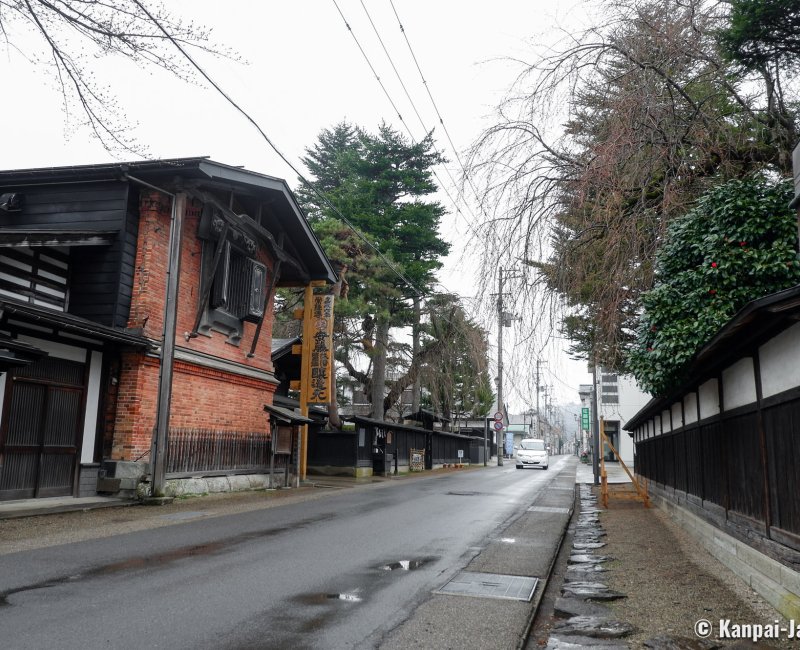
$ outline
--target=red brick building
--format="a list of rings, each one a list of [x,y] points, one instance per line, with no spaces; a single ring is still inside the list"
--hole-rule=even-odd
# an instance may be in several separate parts
[[[157,421],[169,275],[176,272],[179,285],[173,307],[175,331],[169,412],[168,473],[207,471],[218,474],[263,468],[268,426],[263,407],[271,402],[277,383],[271,361],[272,300],[276,286],[303,286],[312,280],[335,281],[335,273],[283,180],[198,158],[46,169],[0,171],[0,354],[2,417],[0,424],[0,499],[95,494],[98,474],[123,479],[146,472]],[[178,255],[169,254],[172,223],[180,223]],[[173,206],[183,207],[179,220]]]

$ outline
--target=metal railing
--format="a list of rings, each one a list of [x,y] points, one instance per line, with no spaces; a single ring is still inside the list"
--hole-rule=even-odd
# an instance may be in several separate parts
[[[208,429],[187,429],[179,428],[169,430],[166,459],[166,473],[172,477],[201,474],[206,475],[244,473],[269,470],[270,452],[270,438],[268,433],[262,432],[218,431]]]

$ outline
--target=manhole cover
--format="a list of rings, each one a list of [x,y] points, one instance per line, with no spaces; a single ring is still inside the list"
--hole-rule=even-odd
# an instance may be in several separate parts
[[[534,506],[527,509],[528,512],[541,512],[552,513],[569,514],[569,508],[560,507],[538,506]]]
[[[537,578],[515,576],[509,575],[472,572],[461,572],[436,592],[441,594],[506,599],[525,601],[530,601],[538,581]]]

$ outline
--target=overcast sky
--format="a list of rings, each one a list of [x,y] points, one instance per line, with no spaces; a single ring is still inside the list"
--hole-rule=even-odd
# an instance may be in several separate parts
[[[344,119],[373,131],[382,120],[418,139],[435,126],[438,146],[453,162],[437,174],[445,185],[461,173],[451,146],[442,129],[397,20],[395,8],[425,79],[456,148],[462,153],[490,122],[492,111],[521,68],[510,60],[532,60],[534,47],[563,37],[563,29],[574,29],[583,21],[575,0],[565,3],[548,0],[494,0],[488,3],[429,0],[311,0],[297,2],[227,0],[166,0],[165,5],[196,23],[213,27],[212,39],[237,51],[244,62],[197,57],[210,74],[258,123],[289,160],[298,165],[305,148],[313,144],[321,130]],[[156,69],[140,69],[121,59],[91,59],[92,68],[117,99],[138,140],[152,159],[206,155],[217,161],[288,179],[293,188],[297,184],[294,172],[261,140],[254,128],[205,83],[186,84]],[[115,159],[76,124],[80,115],[66,123],[64,107],[53,79],[9,47],[0,58],[2,137],[0,141],[0,169],[99,163]],[[440,279],[447,289],[470,297],[478,265],[460,258],[466,233],[465,219],[455,216],[457,191],[451,187],[439,199],[453,214],[446,219],[443,233],[455,248]],[[570,362],[555,346],[548,354],[542,383],[553,384],[557,402],[577,401],[577,384],[590,381],[583,363]],[[535,405],[535,395],[523,394],[506,375],[506,395],[513,411],[522,411]],[[365,11],[365,6],[414,103],[408,101]],[[531,360],[514,358],[513,331],[506,329],[506,364],[525,365]],[[352,37],[356,36],[398,110],[394,109]],[[35,49],[30,38],[15,44],[26,54]],[[134,159],[131,155],[119,155],[116,159]],[[353,30],[349,33],[340,10]]]

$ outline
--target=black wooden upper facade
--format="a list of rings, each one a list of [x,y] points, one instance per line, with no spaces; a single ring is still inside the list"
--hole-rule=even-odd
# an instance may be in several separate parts
[[[211,204],[242,232],[266,244],[274,259],[282,262],[277,286],[303,285],[312,280],[335,281],[335,273],[284,180],[217,163],[204,158],[179,159],[55,168],[0,171],[0,301],[7,299],[67,313],[112,328],[126,328],[131,305],[139,221],[138,210],[140,192],[156,188],[172,193],[182,191],[205,204]]]

